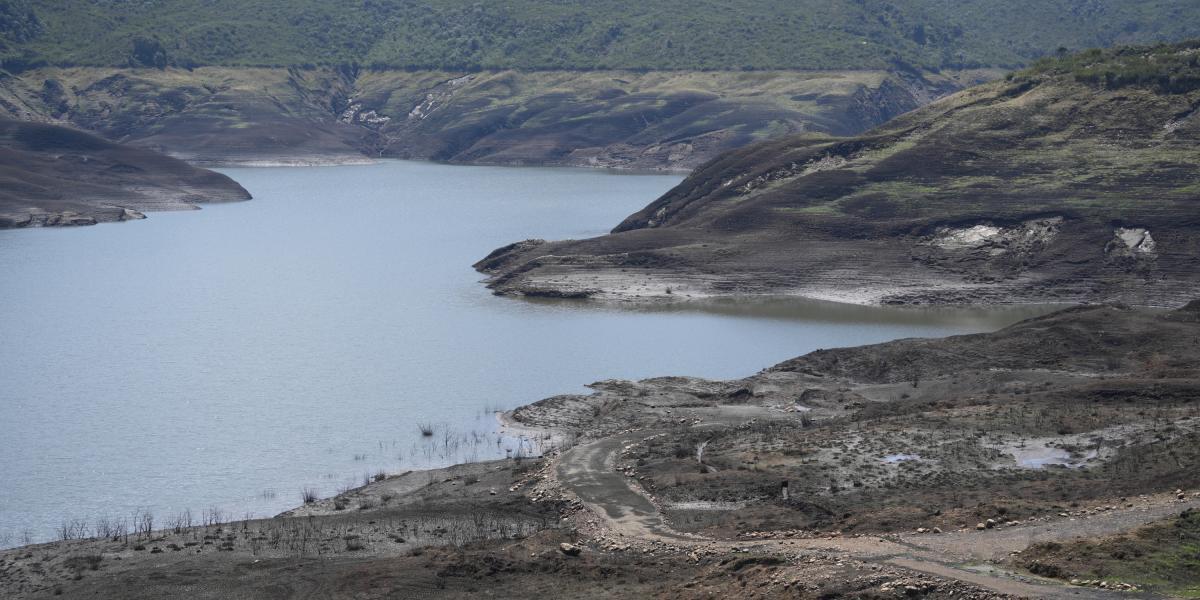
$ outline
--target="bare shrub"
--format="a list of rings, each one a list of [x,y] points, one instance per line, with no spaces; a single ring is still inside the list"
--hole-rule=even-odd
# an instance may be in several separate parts
[[[115,539],[120,536],[116,536],[116,520],[106,515],[101,515],[96,521],[94,528],[94,534],[97,538],[110,539]]]
[[[203,525],[206,527],[220,525],[227,520],[225,514],[216,507],[211,507],[206,509],[203,515]]]
[[[154,530],[154,517],[151,511],[139,509],[135,511],[133,519],[135,533],[139,537],[149,537]]]
[[[71,519],[69,520],[64,520],[60,525],[57,531],[58,541],[78,540],[88,537],[89,528],[87,522],[81,519]]]
[[[193,518],[190,509],[185,509],[167,522],[167,526],[172,532],[177,534],[189,529],[193,526]]]

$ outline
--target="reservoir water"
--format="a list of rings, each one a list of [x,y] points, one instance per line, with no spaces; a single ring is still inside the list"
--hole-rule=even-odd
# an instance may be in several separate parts
[[[147,221],[84,228],[0,231],[0,546],[49,538],[65,518],[119,517],[150,509],[163,522],[177,511],[217,509],[230,516],[270,515],[299,504],[304,486],[325,495],[361,482],[364,475],[505,455],[529,443],[496,436],[492,413],[559,393],[584,392],[583,384],[602,379],[681,374],[732,379],[818,348],[995,329],[1043,310],[904,310],[779,301],[645,309],[608,307],[576,302],[531,302],[491,296],[469,265],[500,245],[522,239],[580,237],[600,234],[677,183],[677,176],[615,175],[586,170],[465,167],[388,161],[368,166],[224,170],[253,193],[256,200],[186,212],[151,214]],[[436,434],[426,439],[417,429],[433,423]]]

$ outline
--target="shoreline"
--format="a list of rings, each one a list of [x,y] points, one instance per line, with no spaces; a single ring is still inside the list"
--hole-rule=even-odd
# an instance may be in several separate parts
[[[343,159],[325,158],[295,159],[268,158],[236,160],[190,160],[186,158],[180,158],[191,164],[210,169],[255,168],[283,168],[306,167],[329,167],[348,166],[371,165],[379,163],[383,159],[374,159],[364,155],[361,159],[354,157],[348,157]]]
[[[962,300],[941,299],[937,297],[896,295],[897,288],[877,288],[872,291],[809,287],[802,290],[777,290],[761,292],[738,291],[722,293],[695,291],[677,287],[683,280],[658,284],[663,290],[649,292],[631,283],[620,289],[577,289],[513,288],[496,290],[491,277],[481,280],[497,296],[533,302],[570,302],[599,307],[702,307],[706,304],[794,302],[798,304],[811,303],[852,307],[909,310],[1015,308],[1037,306],[1060,307],[1117,303],[1139,308],[1166,309],[1179,306],[1188,295],[1180,293],[1179,298],[1163,298],[1150,303],[1106,298],[1047,298],[1017,295],[997,300],[1003,290],[987,289],[987,296]],[[644,291],[632,291],[635,286]]]
[[[854,572],[809,574],[814,581],[863,579],[864,590],[888,581],[927,577],[931,588],[990,599],[1006,594],[1030,597],[1108,599],[1110,592],[1058,577],[1030,580],[1022,554],[1039,544],[1126,534],[1148,527],[1167,527],[1180,512],[1200,508],[1200,480],[1178,464],[1200,430],[1200,418],[1189,404],[1195,384],[1190,341],[1200,325],[1200,300],[1168,313],[1103,305],[1078,307],[1031,319],[994,333],[896,341],[812,352],[737,380],[666,376],[635,381],[611,380],[590,384],[591,393],[560,395],[492,414],[497,431],[551,441],[543,453],[379,476],[327,499],[314,499],[269,519],[238,520],[219,514],[133,529],[82,540],[69,536],[101,531],[98,524],[65,529],[64,540],[0,552],[0,567],[22,575],[6,584],[14,597],[36,597],[73,586],[183,586],[199,572],[209,576],[261,562],[264,571],[245,572],[224,585],[246,586],[246,576],[274,581],[298,562],[357,572],[372,565],[413,578],[458,564],[518,557],[534,568],[554,560],[582,566],[632,557],[652,557],[678,565],[674,570],[725,565],[731,556],[769,560],[806,574],[814,562],[774,558],[818,554]],[[1180,366],[1144,364],[1127,352],[1130,347],[1180,358]],[[1078,403],[1108,415],[1069,429],[1055,425],[1060,417],[1076,419]],[[1117,469],[1130,449],[1165,447],[1171,453],[1138,454],[1138,473]],[[1160,392],[1152,416],[1138,394],[1152,387]],[[791,481],[796,501],[776,497],[780,479]],[[90,555],[96,573],[70,566]],[[1174,424],[1168,432],[1156,425],[1164,417]],[[991,564],[988,573],[970,569],[973,564]],[[886,367],[903,357],[910,366]]]
[[[549,450],[548,454],[540,452],[526,458],[538,459],[572,446],[583,436],[583,432],[575,431],[568,427],[534,425],[525,423],[514,418],[514,412],[535,409],[537,404],[559,397],[573,398],[581,395],[568,393],[539,399],[533,399],[510,409],[492,411],[492,418],[480,421],[494,423],[494,428],[489,431],[498,437],[529,441],[545,450]],[[976,308],[987,310],[994,307],[965,307],[949,305],[937,306],[900,306],[892,307],[849,304],[826,300],[814,300],[789,296],[761,296],[751,298],[757,301],[777,301],[788,303],[798,301],[802,304],[816,303],[835,308],[861,308],[865,309],[894,308],[902,311],[957,310]],[[401,472],[386,472],[388,478],[404,475],[469,469],[471,465],[508,460],[510,458],[499,457],[474,461],[465,459],[445,465],[409,469]],[[264,518],[300,516],[308,513],[306,503],[290,506]],[[594,389],[626,384],[635,385],[639,383],[621,380],[601,380],[584,386]],[[736,306],[744,306],[748,298],[729,297],[707,299],[719,302],[727,301]],[[632,308],[630,303],[608,303],[598,301],[587,301],[599,305],[605,304],[622,309]],[[342,493],[319,499],[318,504],[326,505]],[[1015,309],[1040,306],[1029,304],[1015,304],[1010,306]],[[728,383],[742,379],[736,377],[728,380],[713,380],[719,383]],[[653,379],[669,379],[675,376],[665,375]],[[687,300],[679,299],[678,304],[687,304]],[[358,476],[347,470],[347,476]]]
[[[737,269],[721,273],[693,273],[691,266],[673,270],[616,264],[635,253],[593,256],[558,253],[556,246],[593,243],[595,239],[553,241],[529,240],[498,248],[472,266],[485,277],[480,281],[497,296],[538,300],[566,300],[615,305],[662,305],[728,301],[766,301],[782,299],[872,307],[985,307],[1035,305],[1067,305],[1117,303],[1150,308],[1169,308],[1183,305],[1196,295],[1188,281],[1158,281],[1157,285],[1131,289],[1120,287],[1102,276],[1078,277],[1058,286],[1049,286],[1039,278],[1021,278],[991,283],[973,283],[915,269],[886,271],[887,265],[880,265],[880,269],[840,275],[833,273],[793,273],[784,268],[763,273],[757,278]]]
[[[196,168],[213,170],[234,169],[270,169],[315,168],[376,165],[387,162],[414,162],[456,167],[472,167],[556,169],[580,169],[626,176],[653,175],[685,175],[691,171],[656,170],[588,165],[573,165],[551,164],[537,165],[476,162],[435,161],[385,157],[372,158],[368,156],[339,158],[316,157],[309,159],[260,158],[239,160],[195,160],[183,155],[170,155]],[[72,210],[51,210],[39,209],[27,214],[23,220],[14,220],[8,225],[0,225],[0,231],[9,230],[52,228],[69,228],[147,219],[150,213],[200,210],[204,205],[248,201],[253,197],[237,198],[215,196],[210,199],[189,198],[186,202],[178,201],[166,207],[150,206],[126,206],[110,201],[86,211],[82,204]],[[161,194],[160,203],[175,201],[169,194]]]

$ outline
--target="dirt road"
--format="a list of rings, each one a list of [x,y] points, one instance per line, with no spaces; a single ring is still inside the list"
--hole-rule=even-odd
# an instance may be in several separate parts
[[[649,430],[615,435],[569,449],[557,459],[553,470],[559,486],[576,497],[600,521],[605,536],[631,543],[665,544],[682,548],[701,548],[731,551],[736,548],[777,552],[820,551],[840,553],[857,560],[889,564],[942,577],[955,579],[1002,593],[1031,598],[1062,599],[1156,598],[1153,594],[1104,591],[1092,588],[1071,587],[1049,580],[1014,573],[983,563],[1001,559],[1034,543],[1120,533],[1179,512],[1200,502],[1181,503],[1165,501],[1147,502],[1132,508],[1118,508],[1090,518],[1064,518],[1054,521],[989,530],[922,535],[777,539],[751,542],[720,540],[675,531],[634,478],[615,470],[616,460],[622,448],[662,432]]]

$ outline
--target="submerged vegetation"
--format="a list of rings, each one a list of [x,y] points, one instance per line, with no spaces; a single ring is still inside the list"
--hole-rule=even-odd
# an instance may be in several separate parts
[[[349,506],[346,498],[399,475],[428,474],[426,484],[434,484],[433,475],[437,470],[455,466],[477,466],[501,459],[510,460],[514,465],[571,447],[578,440],[575,435],[554,435],[546,431],[533,435],[516,435],[486,428],[458,430],[444,423],[419,423],[416,437],[406,449],[402,440],[377,441],[373,453],[353,453],[353,463],[369,462],[373,465],[387,465],[388,469],[376,466],[357,475],[326,473],[319,484],[306,484],[300,487],[297,497],[301,506],[309,507],[324,501],[332,502],[339,512]],[[148,535],[155,527],[155,513],[149,508],[138,508],[128,517],[101,516],[91,519],[76,515],[65,516],[52,531],[36,531],[27,528],[21,531],[0,530],[0,550],[15,545],[26,545],[47,540],[64,541],[100,538],[126,539],[129,534]],[[235,513],[213,506],[196,513],[201,517],[196,524],[208,527],[232,521]],[[193,512],[188,508],[166,518],[165,527],[176,534],[193,527]],[[373,509],[377,500],[385,507],[395,495],[386,493],[375,499],[367,499],[356,505],[359,510]],[[273,507],[278,494],[269,488],[258,496],[259,501]],[[241,518],[246,521],[256,518],[252,512],[246,512]],[[486,408],[481,414],[489,417],[495,410]]]

